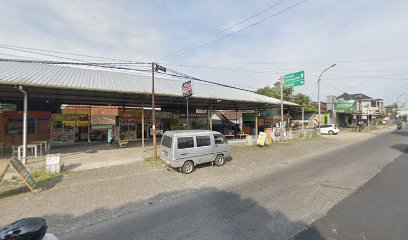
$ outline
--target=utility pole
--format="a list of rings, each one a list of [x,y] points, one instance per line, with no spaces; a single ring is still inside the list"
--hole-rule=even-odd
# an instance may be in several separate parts
[[[154,70],[155,64],[156,63],[152,63],[152,120],[153,138],[154,156],[154,160],[157,164],[157,150],[156,133],[156,128],[155,123],[156,125],[155,110],[155,99],[154,78],[154,74],[155,68]]]
[[[281,90],[280,88],[281,102],[281,121],[280,125],[281,133],[281,139],[282,143],[284,141],[283,130],[283,111],[284,113],[283,108],[283,76],[281,76],[280,79],[280,86]]]
[[[145,142],[145,137],[144,133],[145,135],[144,131],[145,133],[144,122],[144,105],[142,101],[142,106],[141,117],[142,117],[141,121],[142,129],[142,148],[144,152],[145,147],[144,144],[145,144],[144,140]]]
[[[190,130],[189,117],[189,98],[187,95],[186,100],[186,107],[187,107],[186,111],[187,111],[186,115],[187,119],[186,118],[187,122],[187,130]]]

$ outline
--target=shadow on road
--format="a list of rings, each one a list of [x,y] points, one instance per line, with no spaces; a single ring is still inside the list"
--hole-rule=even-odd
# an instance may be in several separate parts
[[[134,202],[112,209],[100,208],[80,216],[75,216],[70,214],[41,216],[46,219],[52,233],[56,234],[59,239],[191,239],[288,239],[307,227],[305,223],[292,221],[280,211],[269,211],[250,198],[243,198],[237,193],[222,191],[212,188],[206,189],[191,189],[184,191],[163,193],[146,200]]]
[[[394,144],[396,145],[392,145],[391,148],[401,151],[403,153],[408,153],[408,144]]]
[[[312,223],[312,227],[298,234],[293,240],[307,240],[311,239],[315,240],[336,239],[342,240],[361,239],[381,240],[388,239],[408,239],[408,225],[406,219],[408,215],[408,189],[406,185],[408,178],[408,154],[406,154],[408,144],[397,144],[390,147],[404,152],[392,162],[385,167],[383,171],[379,173],[370,180],[356,192],[344,199],[338,204],[329,210],[326,216],[319,219]]]
[[[404,130],[395,130],[391,133],[396,135],[408,137],[408,131]]]

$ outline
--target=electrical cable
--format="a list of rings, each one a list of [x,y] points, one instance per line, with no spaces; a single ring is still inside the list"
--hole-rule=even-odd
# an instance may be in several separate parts
[[[159,61],[177,56],[179,56],[189,52],[194,51],[198,49],[215,43],[231,36],[235,34],[243,31],[253,27],[257,25],[281,14],[309,0],[302,0],[288,7],[287,7],[280,11],[270,16],[264,18],[258,21],[238,30],[223,36],[191,48],[185,50],[177,54],[169,55],[165,57],[163,57],[157,60],[158,61]]]
[[[285,0],[283,0],[273,5],[268,7],[257,13],[248,17],[247,18],[220,31],[210,36],[208,39],[210,39],[230,30],[256,17],[261,15],[266,12],[282,4],[283,3],[287,1]],[[188,46],[190,47],[185,47],[181,49],[171,53],[157,60],[158,61],[165,59],[173,55],[175,55],[184,51],[190,48],[192,48],[195,46]]]
[[[12,48],[26,50],[31,50],[43,52],[54,53],[67,55],[76,56],[86,57],[90,58],[107,60],[111,60],[115,61],[131,63],[136,64],[145,64],[147,63],[141,62],[137,62],[133,61],[123,60],[112,58],[100,57],[82,54],[69,53],[65,52],[56,51],[48,50],[43,49],[35,48],[24,47],[6,44],[0,44],[0,47],[7,48]]]

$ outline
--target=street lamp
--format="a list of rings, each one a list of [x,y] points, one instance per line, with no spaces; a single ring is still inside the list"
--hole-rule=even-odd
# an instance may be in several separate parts
[[[321,115],[321,111],[320,94],[320,85],[321,77],[323,74],[325,72],[331,68],[337,65],[335,64],[332,65],[324,70],[319,76],[317,83],[318,83],[318,113],[319,117],[318,122],[319,130],[320,128]]]
[[[404,94],[400,94],[396,99],[396,104],[398,110],[398,106],[399,98],[405,95],[407,95],[407,93],[402,93]]]

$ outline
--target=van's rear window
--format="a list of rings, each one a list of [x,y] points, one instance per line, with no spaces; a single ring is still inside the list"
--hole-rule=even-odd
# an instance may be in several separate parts
[[[193,148],[194,146],[194,141],[193,137],[181,137],[177,139],[178,149]]]
[[[164,135],[162,141],[162,146],[164,146],[168,148],[171,148],[172,144],[172,137],[166,136],[168,135]]]

